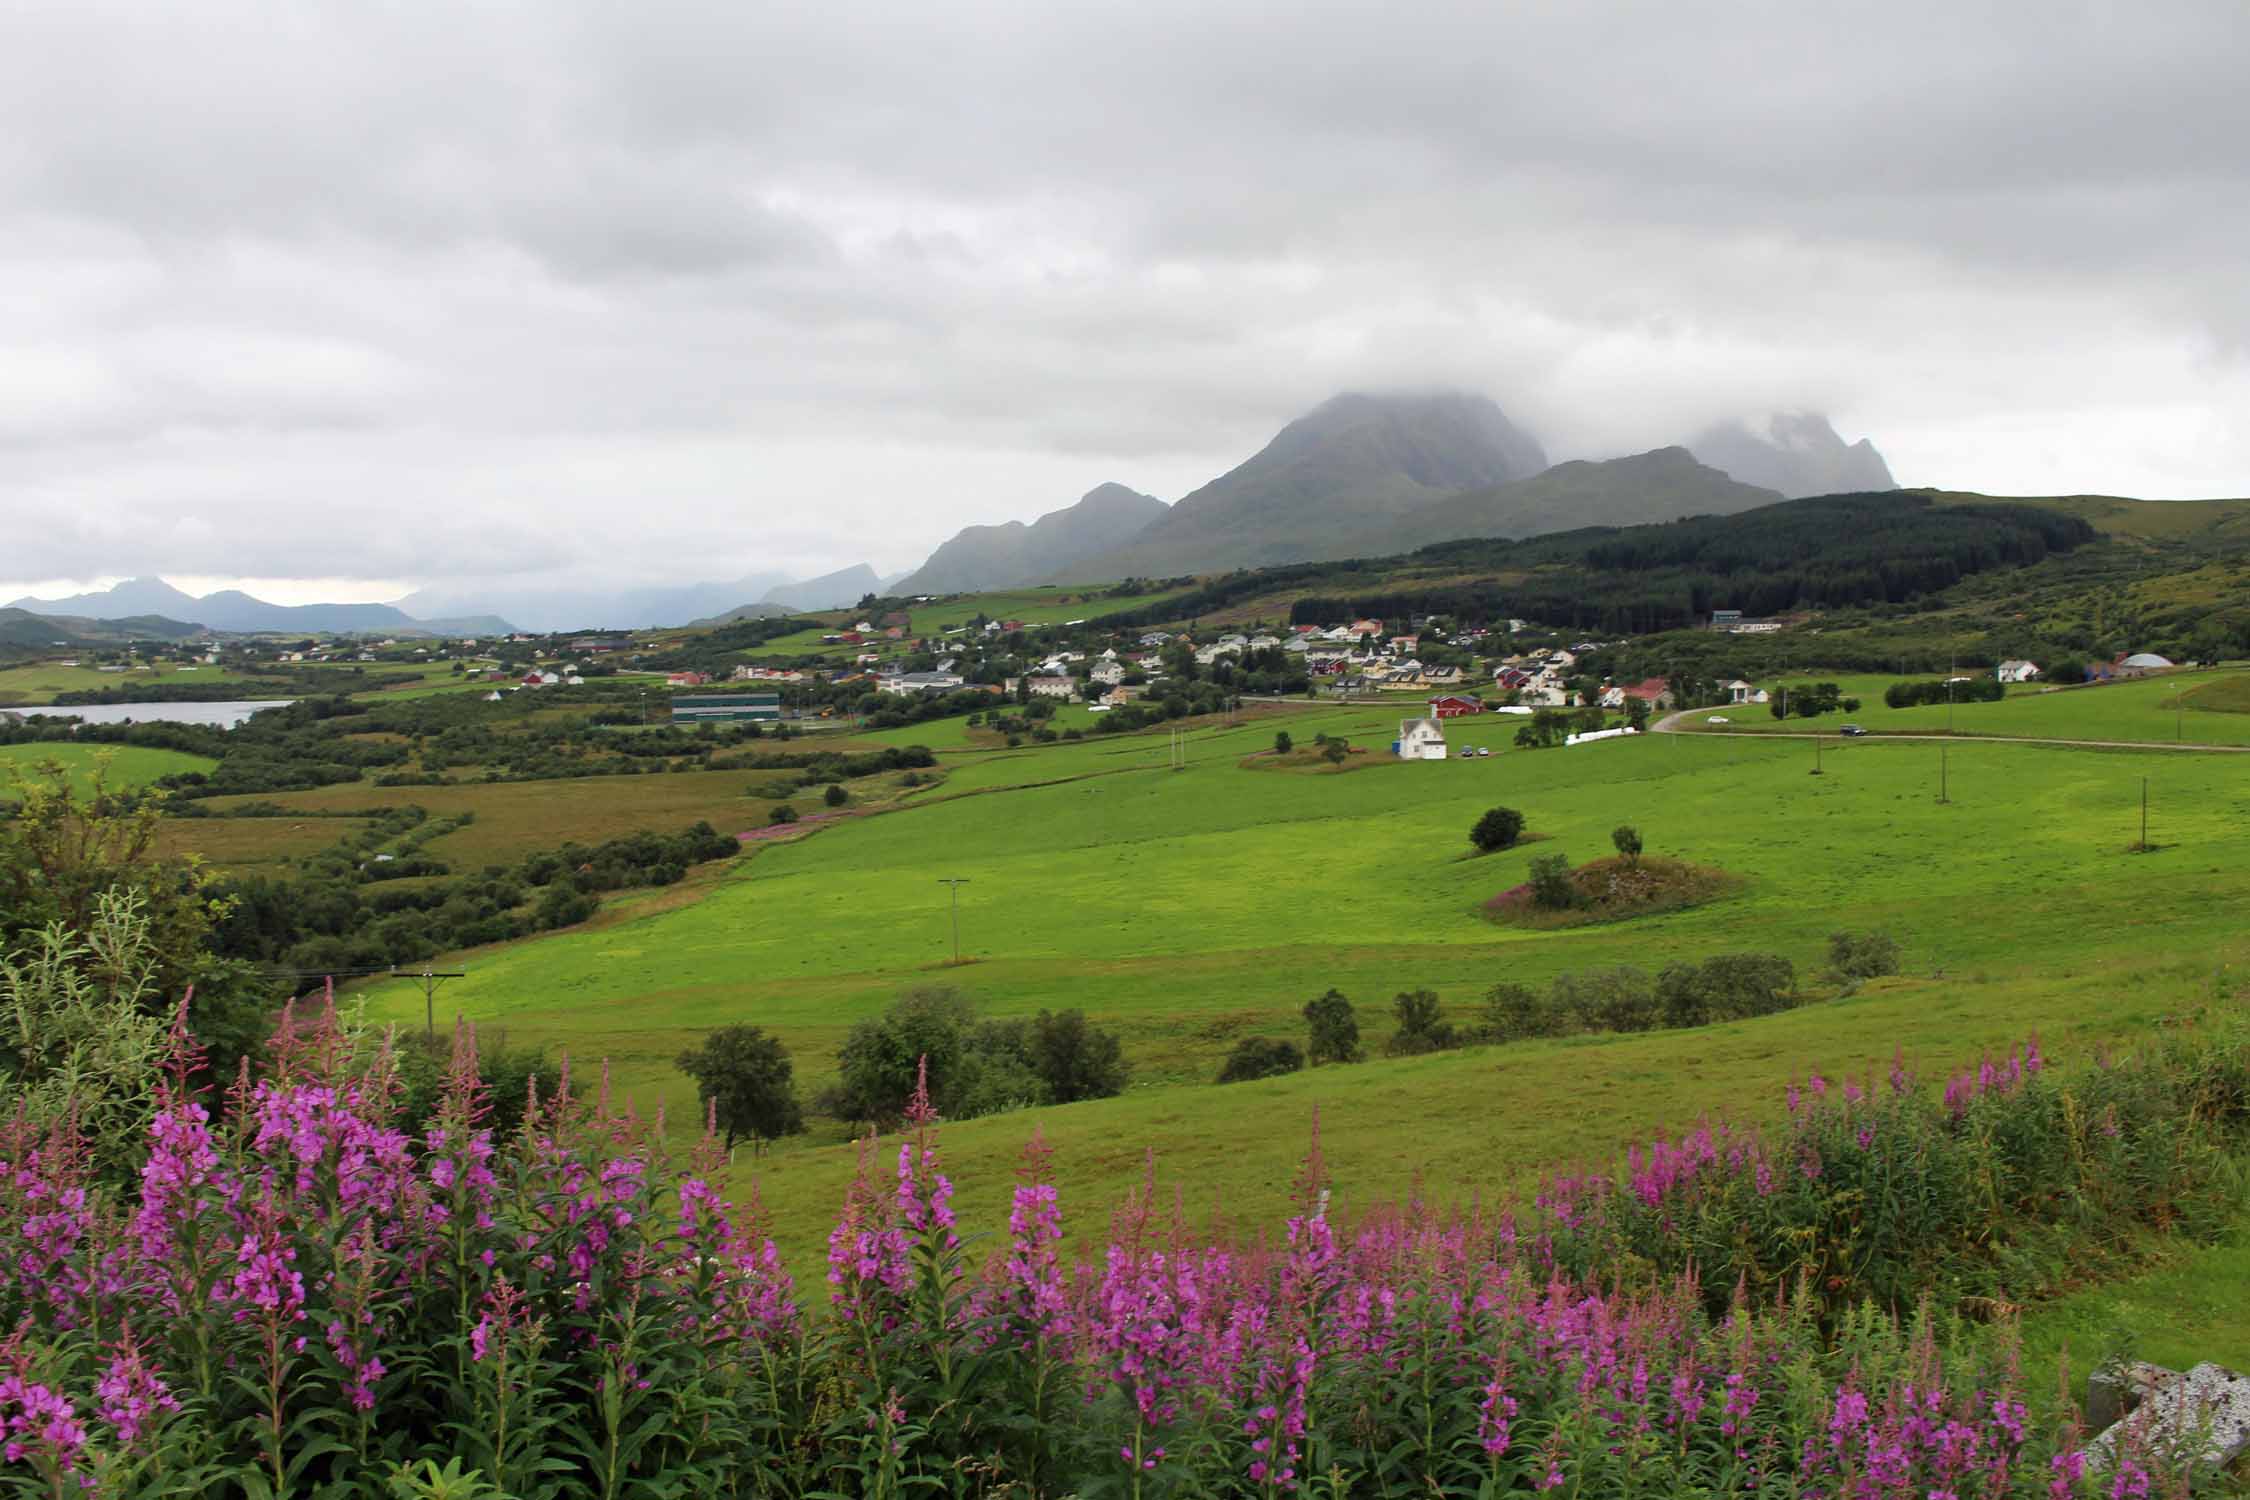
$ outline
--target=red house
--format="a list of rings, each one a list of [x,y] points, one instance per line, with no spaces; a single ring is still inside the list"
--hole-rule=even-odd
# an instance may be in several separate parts
[[[1450,694],[1433,697],[1428,700],[1431,717],[1441,720],[1481,713],[1484,707],[1480,700],[1467,696]]]

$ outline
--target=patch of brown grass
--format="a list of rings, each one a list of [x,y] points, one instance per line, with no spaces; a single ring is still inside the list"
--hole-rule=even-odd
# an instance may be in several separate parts
[[[1485,902],[1482,909],[1488,918],[1511,925],[1547,930],[1610,922],[1702,905],[1736,894],[1748,884],[1743,878],[1716,868],[1668,858],[1645,856],[1634,861],[1614,856],[1576,867],[1570,874],[1578,904],[1563,910],[1536,905],[1529,882],[1502,892]]]

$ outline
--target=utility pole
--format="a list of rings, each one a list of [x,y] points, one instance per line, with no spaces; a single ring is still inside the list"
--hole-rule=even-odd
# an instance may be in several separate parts
[[[1810,774],[1817,776],[1823,774],[1821,767],[1821,753],[1822,743],[1821,736],[1815,731],[1813,735],[1813,741],[1815,749],[1815,766]]]
[[[2148,832],[2148,778],[2144,776],[2141,782],[2141,827],[2139,845],[2140,852],[2148,852],[2149,847]]]
[[[1940,805],[1949,805],[1947,752],[1949,748],[1947,742],[1941,741],[1941,786],[1938,801]]]
[[[949,885],[951,893],[951,919],[953,950],[953,964],[957,966],[961,962],[958,923],[958,887],[969,882],[968,878],[940,878],[937,883]]]
[[[434,1037],[434,991],[438,984],[446,979],[466,977],[465,972],[459,971],[444,972],[425,969],[421,974],[409,976],[418,979],[425,991],[426,1015],[426,1032]]]
[[[1947,719],[1947,734],[1950,735],[1953,731],[1954,680],[1956,659],[1949,658],[1948,676],[1946,685],[1948,714]]]

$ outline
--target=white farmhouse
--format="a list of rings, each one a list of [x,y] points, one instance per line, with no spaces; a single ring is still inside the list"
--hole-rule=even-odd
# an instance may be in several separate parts
[[[1448,754],[1446,741],[1440,722],[1433,718],[1415,718],[1402,721],[1399,736],[1392,747],[1395,755],[1404,760],[1445,760]]]
[[[2019,659],[2000,662],[1996,675],[1999,681],[2005,684],[2017,684],[2031,681],[2039,677],[2040,669],[2036,663]]]

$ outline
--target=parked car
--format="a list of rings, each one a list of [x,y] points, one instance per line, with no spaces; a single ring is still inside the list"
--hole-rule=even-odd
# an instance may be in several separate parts
[[[1718,725],[1728,724],[1730,721],[1726,716],[1714,715],[1707,718],[1707,724]]]
[[[1479,747],[1475,753],[1480,757],[1489,757],[1492,753],[1489,747]]]
[[[1867,731],[1857,724],[1847,723],[1840,727],[1840,734],[1849,737],[1860,737],[1866,735]]]

